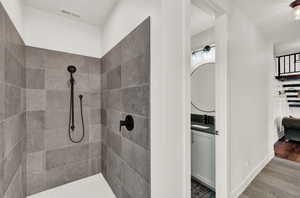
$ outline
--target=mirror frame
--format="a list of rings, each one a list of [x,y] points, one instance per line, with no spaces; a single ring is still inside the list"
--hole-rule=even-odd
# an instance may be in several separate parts
[[[197,70],[198,69],[205,66],[207,64],[216,64],[216,62],[214,61],[210,61],[212,62],[208,62],[195,66],[191,73],[191,78],[192,80],[192,76]],[[215,113],[216,111],[214,107],[214,110],[209,111],[205,110],[203,110],[199,108],[194,104],[192,100],[191,101],[191,105],[196,109],[201,112],[206,113]]]

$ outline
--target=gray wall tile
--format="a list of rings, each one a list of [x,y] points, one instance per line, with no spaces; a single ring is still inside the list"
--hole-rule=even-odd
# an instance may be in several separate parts
[[[46,111],[45,114],[45,128],[48,129],[65,128],[66,128],[68,124],[69,114],[68,112],[62,111]]]
[[[123,138],[122,141],[122,158],[136,171],[141,175],[142,175],[144,179],[148,181],[150,184],[150,152],[139,146],[133,143],[125,138]]]
[[[21,198],[25,197],[26,171],[25,141],[26,139],[26,120],[25,89],[26,85],[25,78],[25,50],[24,43],[4,9],[0,2],[0,82],[0,122],[0,186],[0,197],[10,198],[15,197]]]
[[[122,181],[124,185],[124,188],[128,194],[132,197],[138,198],[139,197],[148,198],[148,186],[144,179],[131,168],[125,163],[124,162],[122,173]]]
[[[24,188],[23,190],[23,182],[24,182],[22,177],[21,168],[19,168],[16,172],[16,173],[13,178],[4,196],[4,198],[19,198],[23,197],[24,193],[23,195]]]
[[[109,52],[105,55],[102,59],[101,73],[103,73],[113,69],[114,68],[121,65],[121,60],[122,62],[121,55],[121,46],[122,45],[118,44]]]
[[[89,68],[89,73],[92,74],[98,74],[98,77],[101,72],[101,63],[100,59],[96,58],[89,57],[85,57],[85,66]]]
[[[25,45],[22,39],[18,33],[14,25],[6,13],[6,17],[7,15],[5,22],[6,22],[5,26],[6,34],[5,32],[6,42],[6,48],[16,59],[17,57],[18,62],[22,64],[23,66],[25,63],[25,49],[24,45]]]
[[[150,20],[146,20],[140,25],[125,38],[121,43],[121,51],[122,63],[124,63],[137,57],[141,55],[149,54],[150,52]]]
[[[63,128],[59,129],[54,129],[46,130],[45,133],[45,149],[48,150],[52,150],[68,146],[69,145],[71,145],[71,143],[68,138],[67,131],[67,129]]]
[[[108,109],[106,112],[107,119],[107,123],[106,126],[112,131],[116,133],[120,133],[120,120],[124,120],[122,118],[122,113],[118,111],[116,111],[112,109]]]
[[[25,113],[23,113],[16,116],[10,118],[3,122],[4,138],[4,152],[5,156],[12,150],[15,145],[23,139],[26,135],[26,118]]]
[[[26,71],[26,87],[30,89],[44,89],[45,87],[45,70],[43,69],[35,69],[27,68]]]
[[[101,158],[95,158],[93,159],[89,159],[89,175],[93,175],[97,174],[101,172]]]
[[[1,4],[0,16],[0,81],[4,82],[4,75],[5,57],[5,37],[6,39],[5,30],[5,21],[6,19],[4,11],[3,13],[3,8]]]
[[[25,64],[27,68],[44,68],[44,50],[38,48],[30,47],[26,47],[25,49],[26,59]]]
[[[7,49],[5,52],[5,81],[8,83],[21,87],[25,87],[25,79],[24,66],[20,63],[18,62],[17,58],[12,55]]]
[[[45,146],[44,139],[44,130],[38,129],[32,129],[27,131],[27,153],[31,153],[40,151],[44,150]]]
[[[65,178],[67,182],[71,182],[82,178],[90,176],[89,175],[89,165],[88,161],[84,161],[80,162],[77,161],[77,162],[73,164],[69,164],[65,167],[66,173],[66,178]]]
[[[40,152],[31,153],[27,154],[27,173],[37,172],[40,173],[44,171],[45,169],[45,155],[44,151],[40,151]]]
[[[96,124],[100,124],[101,122],[101,109],[91,109],[90,112],[90,122],[92,125]]]
[[[127,112],[136,114],[144,116],[149,116],[150,100],[149,90],[149,86],[144,86],[140,87],[135,87],[127,88],[122,90],[122,105],[124,109],[125,112]]]
[[[120,135],[111,131],[112,130],[108,130],[107,133],[107,144],[116,154],[121,155],[122,147],[122,140]]]
[[[46,92],[45,90],[41,90],[27,89],[26,92],[26,107],[28,111],[35,111],[46,110]]]
[[[62,71],[53,69],[46,69],[45,72],[45,86],[47,90],[68,90],[69,86],[69,81],[70,75],[67,71],[67,70]]]
[[[3,173],[4,175],[3,170],[3,159],[1,159],[0,162],[0,196],[3,197],[4,195],[4,190],[3,185],[4,181],[4,177]]]
[[[31,195],[32,194],[38,193],[43,191],[46,190],[46,173],[44,172],[30,172],[28,173],[27,174],[27,182],[26,180],[27,186],[26,185],[27,190],[27,194]]]
[[[90,79],[88,74],[84,74],[78,73],[79,74],[75,74],[74,76],[76,84],[75,86],[75,90],[81,92],[90,92],[88,91],[92,90],[92,88],[90,88],[90,81],[95,79]],[[99,89],[93,89],[94,90],[92,91],[96,91],[100,90],[100,85],[99,82],[95,82],[99,84],[99,85],[95,85],[99,87]],[[99,80],[100,82],[100,79]]]
[[[22,150],[21,145],[20,143],[16,145],[4,159],[3,166],[3,176],[4,180],[3,181],[3,186],[5,192],[11,183],[14,176],[21,165],[22,155]]]
[[[115,47],[102,58],[101,73],[101,136],[102,145],[101,162],[102,173],[118,198],[150,198],[150,127],[149,123],[150,113],[150,19],[147,19],[132,32]],[[132,114],[135,122],[134,130],[129,132],[124,127],[119,131],[120,120],[124,120],[127,114]]]
[[[5,145],[4,134],[4,125],[3,127],[4,123],[2,122],[0,122],[0,163],[2,162],[4,158],[5,147],[4,143]],[[0,178],[1,176],[1,167],[3,166],[0,166]]]
[[[84,64],[84,57],[77,55],[70,54],[61,52],[48,50],[44,50],[44,64],[46,69],[54,69],[62,71],[64,71],[66,70],[68,65],[75,65],[78,67],[78,71],[82,73],[88,73],[88,69]]]
[[[5,84],[1,82],[0,83],[0,121],[2,121],[5,117]]]
[[[0,40],[0,81],[3,82],[5,81],[5,44],[3,40]],[[1,30],[1,26],[0,28]],[[0,33],[1,35],[1,31]]]
[[[66,128],[59,128],[61,129],[56,129],[46,130],[45,133],[44,142],[45,140],[45,149],[48,150],[54,150],[60,148],[62,148],[68,146],[76,145],[85,144],[89,143],[89,131],[84,131],[86,132],[84,140],[79,144],[75,144],[70,141],[69,138]],[[72,137],[76,140],[80,139],[82,132],[81,130],[73,132],[72,135]]]
[[[148,150],[150,150],[150,134],[149,130],[150,130],[149,122],[149,118],[144,117],[140,116],[136,116],[134,115],[133,117],[135,122],[135,126],[133,130],[132,131],[128,131],[126,128],[122,128],[122,135],[128,139],[141,146]],[[124,120],[127,114],[124,113],[122,117],[123,117]]]
[[[16,114],[20,112],[21,110],[21,88],[9,85],[6,84],[5,89],[5,118],[7,118]]]
[[[122,65],[122,87],[126,87],[131,86],[144,84],[150,82],[150,70],[148,57],[145,55],[141,55],[127,62]]]
[[[103,73],[102,75],[101,73],[101,89],[102,91],[107,89],[108,87],[107,83],[108,85],[107,73]]]
[[[113,89],[122,87],[121,86],[121,66],[119,66],[117,67],[109,72],[108,71],[107,78],[107,85],[108,89]]]
[[[49,110],[53,111],[55,110],[68,111],[69,102],[69,98],[68,93],[67,91],[49,90],[46,93],[46,109]]]
[[[107,100],[107,107],[113,109],[118,110],[122,110],[122,94],[120,90],[112,90],[106,93],[108,94],[105,96],[105,100]]]
[[[101,125],[99,124],[95,125],[90,125],[89,130],[89,142],[96,142],[101,141]]]
[[[63,185],[63,184],[67,183],[66,179],[66,170],[64,166],[63,167],[59,167],[51,169],[46,171],[46,188],[48,189],[53,188],[57,186]]]
[[[37,129],[41,129],[41,130],[45,129],[45,111],[27,111],[26,114],[27,125],[27,130]]]
[[[99,158],[97,157],[101,156],[101,143],[100,141],[98,142],[94,142],[89,144],[89,158],[93,159],[94,158]]]
[[[60,149],[46,151],[46,169],[48,170],[56,167],[65,165],[71,163],[75,163],[81,161],[88,161],[89,147],[88,145],[79,145],[81,146],[76,146],[68,147]]]
[[[98,109],[102,108],[101,107],[101,94],[98,92],[93,92],[89,94],[87,99],[85,99],[89,101],[87,101],[88,103],[88,107]]]
[[[95,74],[90,74],[88,78],[89,78],[88,81],[89,81],[88,90],[91,92],[99,92],[101,88],[101,83],[100,74],[94,75]]]

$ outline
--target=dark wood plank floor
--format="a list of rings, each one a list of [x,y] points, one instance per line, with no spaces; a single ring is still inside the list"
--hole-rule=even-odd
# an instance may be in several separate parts
[[[194,198],[215,198],[215,193],[208,188],[203,185],[197,181],[193,179],[192,178],[191,185],[192,183],[191,190],[192,194],[191,197]]]
[[[287,142],[283,141],[285,140],[280,140],[274,145],[275,155],[280,158],[287,159],[292,161],[299,162],[300,164],[300,142],[292,142],[294,141]]]
[[[239,198],[300,198],[300,163],[278,158],[276,157],[271,161],[255,179],[248,187],[244,193]]]

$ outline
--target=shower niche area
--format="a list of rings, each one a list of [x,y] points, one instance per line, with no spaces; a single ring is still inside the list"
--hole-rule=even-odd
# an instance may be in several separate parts
[[[0,136],[0,198],[22,198],[35,194],[84,178],[94,175],[103,175],[116,197],[137,197],[150,198],[150,62],[150,18],[148,18],[122,40],[116,46],[100,59],[44,49],[26,46],[0,3],[0,117],[1,121]]]

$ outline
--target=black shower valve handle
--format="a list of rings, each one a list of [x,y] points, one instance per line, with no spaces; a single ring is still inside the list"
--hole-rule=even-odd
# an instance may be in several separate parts
[[[120,123],[120,132],[122,128],[124,125],[128,131],[132,131],[134,128],[134,120],[132,116],[131,115],[127,115],[125,119],[126,120],[121,120]]]

